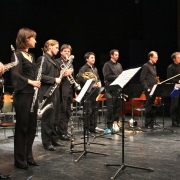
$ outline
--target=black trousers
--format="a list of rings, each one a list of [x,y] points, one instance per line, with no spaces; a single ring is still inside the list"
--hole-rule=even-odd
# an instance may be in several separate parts
[[[175,122],[180,123],[180,116],[179,118],[180,114],[179,112],[180,102],[180,98],[179,91],[177,97],[171,97],[171,101],[170,112],[172,122]]]
[[[145,124],[153,123],[155,119],[155,115],[156,111],[155,112],[155,107],[152,106],[154,102],[155,98],[155,96],[149,96],[149,92],[145,91],[146,98],[145,111]]]
[[[62,101],[60,107],[60,115],[58,125],[57,127],[59,135],[61,136],[62,135],[66,135],[68,130],[68,123],[70,118],[71,112],[71,107],[72,99],[71,97],[67,97],[63,96],[62,99]]]
[[[30,114],[30,109],[33,97],[33,94],[28,94],[23,93],[25,94],[15,94],[13,99],[14,101],[14,105],[16,113],[15,135],[14,138],[14,160],[16,165],[27,165],[27,161],[34,161],[32,150],[32,147],[34,140],[36,132],[37,120],[37,100],[34,108],[34,113],[32,114]]]
[[[107,113],[106,111],[107,126],[110,130],[111,129],[114,121],[119,121],[120,112],[121,106],[121,97],[120,99],[119,95],[113,95],[109,93],[106,92],[105,94],[106,100]]]
[[[97,103],[96,99],[91,99],[87,100],[85,103],[84,101],[83,110],[85,115],[84,118],[85,128],[89,130],[90,131],[94,132],[96,127],[97,127],[98,111],[98,101]]]
[[[42,116],[41,123],[41,132],[42,142],[44,146],[48,146],[55,142],[59,140],[59,137],[57,132],[56,127],[58,123],[59,118],[58,114],[60,104],[59,103],[59,89],[57,88],[49,98],[48,96],[48,98],[44,106],[44,107],[52,102],[54,108],[47,109],[43,114]]]

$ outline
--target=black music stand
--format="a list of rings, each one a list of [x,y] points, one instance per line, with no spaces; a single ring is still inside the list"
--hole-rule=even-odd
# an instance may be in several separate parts
[[[130,84],[125,88],[124,89],[124,94],[127,94],[128,96],[128,98],[132,98],[132,118],[128,121],[134,121],[132,122],[136,121],[134,119],[134,98],[139,98],[141,95],[144,89],[144,86],[141,84]],[[137,126],[132,126],[134,127],[129,126],[132,131],[133,129],[133,132],[136,131],[134,132],[139,131],[146,132],[146,131],[141,129],[141,128]]]
[[[120,166],[120,167],[117,171],[114,176],[111,177],[111,179],[114,179],[121,170],[126,170],[124,169],[128,167],[132,168],[144,170],[148,170],[148,171],[152,172],[155,170],[151,168],[146,168],[134,166],[125,164],[124,159],[124,127],[125,117],[124,106],[125,106],[124,102],[124,98],[121,98],[122,106],[122,164],[104,164],[107,166]],[[121,97],[123,97],[123,90],[124,86],[128,83],[133,76],[138,72],[140,68],[136,68],[134,69],[126,70],[126,72],[122,73],[114,82],[110,84],[112,90],[117,91],[117,89],[121,89]]]
[[[168,130],[172,132],[176,132],[174,130],[166,128],[164,126],[165,122],[164,124],[164,104],[165,106],[164,101],[164,97],[168,96],[169,97],[171,93],[174,88],[174,84],[170,83],[165,83],[167,84],[160,84],[154,85],[154,86],[150,93],[150,96],[161,96],[162,98],[162,107],[163,111],[162,109],[163,113],[163,126],[162,128],[160,127],[155,128],[157,129]]]
[[[89,138],[88,132],[88,128],[87,128],[89,123],[88,120],[90,119],[88,119],[91,112],[91,110],[89,106],[88,101],[89,100],[93,98],[96,98],[98,94],[100,94],[102,89],[100,88],[95,88],[92,92],[91,90],[94,83],[91,78],[90,80],[87,80],[80,93],[76,99],[77,102],[81,102],[82,98],[83,99],[85,108],[83,115],[85,115],[84,120],[84,138],[83,136],[84,142],[82,143],[78,143],[84,145],[84,150],[82,151],[73,151],[70,153],[77,153],[82,152],[82,153],[77,160],[74,161],[77,162],[78,162],[83,155],[86,156],[87,153],[95,154],[100,155],[108,156],[108,154],[100,153],[97,152],[87,151],[86,145],[87,146]],[[105,144],[91,143],[92,144],[104,145]],[[77,145],[79,144],[75,144],[73,145]]]

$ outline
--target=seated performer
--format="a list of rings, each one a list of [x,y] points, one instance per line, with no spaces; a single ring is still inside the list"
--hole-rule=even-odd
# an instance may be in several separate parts
[[[175,127],[180,127],[180,111],[179,113],[180,109],[180,98],[179,91],[176,97],[171,97],[170,116],[171,114],[172,126]],[[167,71],[167,79],[168,79],[179,74],[180,74],[180,52],[174,52],[171,56],[171,60],[172,58],[173,62],[172,64],[168,66]],[[180,76],[178,76],[176,77],[171,79],[169,82],[173,83],[180,84]]]
[[[98,70],[97,69],[94,65],[95,61],[95,54],[92,52],[87,52],[84,57],[86,62],[86,64],[80,68],[77,79],[78,79],[78,82],[82,85],[80,86],[84,86],[85,82],[89,79],[95,78],[94,79],[94,83],[91,91],[95,88],[100,88],[101,86],[101,82],[99,78]],[[98,101],[97,103],[96,99],[92,99],[90,98],[87,103],[88,103],[88,107],[85,107],[84,105],[84,110],[86,110],[86,108],[89,108],[90,112],[90,121],[86,123],[90,123],[89,124],[85,124],[86,128],[91,132],[96,133],[97,126],[98,110]]]
[[[151,129],[155,127],[154,121],[155,117],[155,111],[152,107],[152,105],[155,99],[155,96],[149,96],[150,93],[154,85],[157,84],[157,73],[155,63],[156,63],[158,59],[158,55],[157,52],[153,51],[152,51],[148,53],[148,62],[143,65],[142,70],[140,76],[140,81],[144,86],[144,92],[146,96],[145,114],[145,127],[147,128],[151,128]]]

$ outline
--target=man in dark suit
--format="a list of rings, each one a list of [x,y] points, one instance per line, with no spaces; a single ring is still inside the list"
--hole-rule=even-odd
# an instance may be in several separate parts
[[[56,131],[57,122],[59,119],[58,115],[59,113],[59,88],[56,88],[53,92],[51,96],[50,93],[56,83],[58,86],[62,80],[59,78],[60,72],[60,70],[54,60],[54,56],[58,53],[59,49],[59,43],[55,40],[49,40],[45,43],[44,48],[44,55],[38,58],[37,62],[37,66],[40,67],[42,59],[43,58],[44,58],[44,62],[42,68],[41,87],[39,91],[39,100],[41,103],[44,99],[48,98],[47,99],[43,107],[44,107],[49,104],[52,103],[54,108],[51,108],[45,111],[42,116],[41,125],[41,132],[42,142],[45,150],[51,151],[55,151],[57,149],[53,146],[64,146],[59,142],[59,137]]]

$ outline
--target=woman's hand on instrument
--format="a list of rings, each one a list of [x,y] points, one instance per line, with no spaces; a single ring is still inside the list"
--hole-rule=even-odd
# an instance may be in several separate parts
[[[41,82],[39,81],[29,80],[28,78],[28,84],[29,84],[35,87],[40,88],[41,84]]]
[[[55,78],[55,82],[58,84],[62,83],[61,82],[61,79],[59,78]]]

